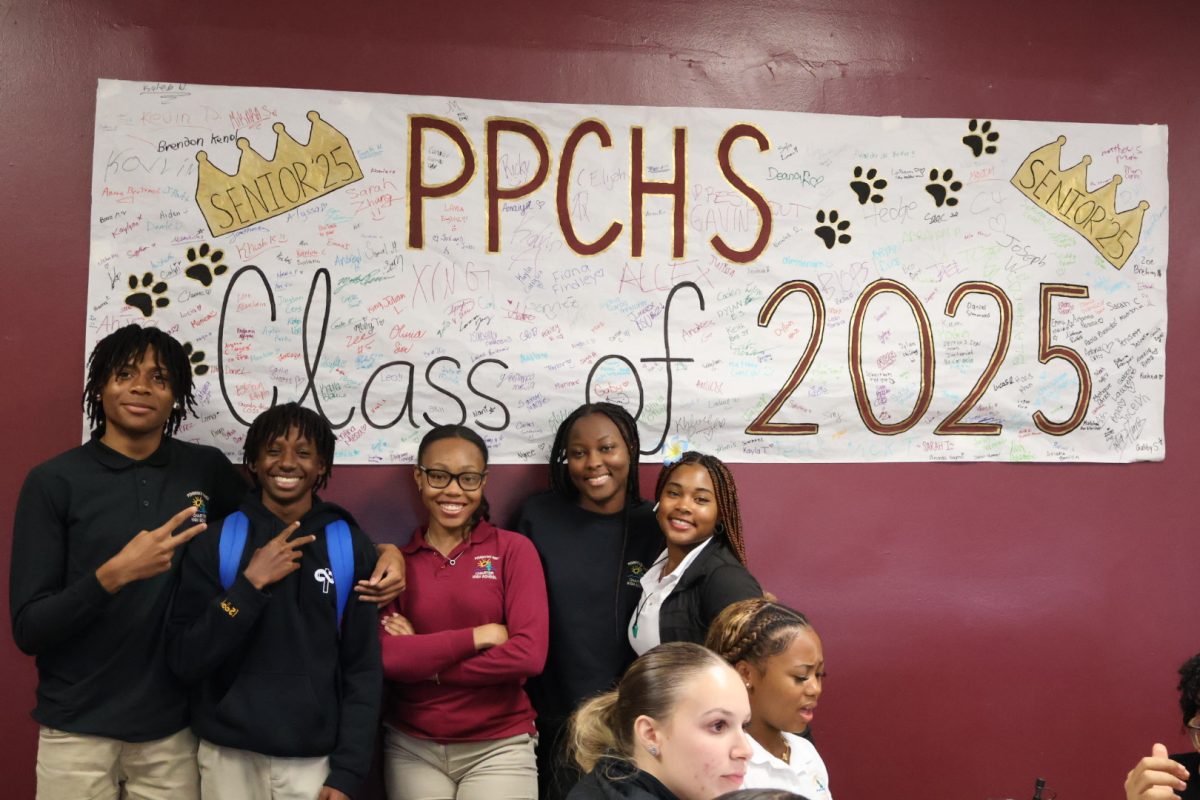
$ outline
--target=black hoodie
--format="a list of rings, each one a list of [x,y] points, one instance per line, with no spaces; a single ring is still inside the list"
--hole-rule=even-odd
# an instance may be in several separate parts
[[[567,800],[677,800],[676,796],[652,775],[637,768],[628,761],[607,757],[601,759],[591,772],[587,773],[567,795]]]
[[[170,668],[190,687],[191,726],[198,736],[214,744],[279,757],[330,757],[330,774],[324,784],[353,797],[369,769],[381,705],[382,675],[375,606],[350,594],[339,634],[324,527],[340,517],[351,525],[356,580],[369,578],[377,558],[374,547],[346,510],[314,497],[314,504],[293,536],[316,535],[316,540],[303,548],[299,569],[260,592],[242,574],[254,552],[287,526],[263,506],[258,491],[246,497],[241,508],[250,521],[236,581],[225,592],[219,582],[220,521],[189,543],[168,625],[167,658]]]

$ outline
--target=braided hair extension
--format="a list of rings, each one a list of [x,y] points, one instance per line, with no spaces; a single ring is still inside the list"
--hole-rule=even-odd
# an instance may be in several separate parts
[[[175,400],[172,410],[164,426],[164,435],[170,436],[177,432],[184,416],[195,411],[192,368],[183,346],[171,335],[156,328],[130,324],[119,329],[100,340],[89,355],[82,405],[92,427],[93,435],[102,436],[107,428],[101,395],[106,384],[118,370],[129,365],[140,363],[149,349],[153,349],[158,365],[163,369]]]
[[[608,418],[620,433],[629,454],[630,466],[626,484],[625,508],[638,505],[641,501],[638,479],[638,467],[640,456],[640,440],[636,421],[622,406],[607,402],[582,404],[569,414],[558,427],[552,447],[549,461],[551,488],[559,496],[573,503],[578,501],[579,491],[570,478],[567,462],[567,447],[572,427],[577,421],[593,414],[599,414]]]
[[[311,441],[324,468],[324,473],[314,482],[313,491],[320,491],[328,482],[333,468],[336,437],[328,421],[315,411],[305,408],[294,402],[274,406],[258,415],[254,420],[247,432],[243,449],[243,462],[256,487],[260,485],[253,466],[264,449],[277,439],[286,437],[294,427],[300,436]]]
[[[1197,654],[1186,661],[1178,670],[1180,681],[1177,688],[1180,692],[1180,705],[1183,716],[1183,723],[1186,727],[1188,722],[1200,712],[1200,654]]]
[[[706,469],[713,484],[717,502],[718,516],[717,533],[724,535],[735,555],[744,566],[747,564],[741,519],[736,486],[731,471],[720,459],[715,456],[694,451],[686,451],[678,462],[664,467],[659,476],[655,491],[655,499],[660,499],[664,488],[674,470],[684,465],[699,465]]]
[[[799,630],[811,627],[811,623],[803,614],[766,597],[756,597],[737,602],[725,608],[710,625],[704,646],[715,652],[733,666],[742,661],[747,661],[761,669],[767,659],[786,650]]]

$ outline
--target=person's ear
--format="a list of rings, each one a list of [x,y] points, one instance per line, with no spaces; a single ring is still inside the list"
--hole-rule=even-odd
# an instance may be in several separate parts
[[[744,659],[737,662],[734,667],[746,689],[748,693],[752,693],[754,685],[757,681],[758,676],[756,671],[749,661]]]
[[[413,466],[413,478],[419,493],[421,489],[421,483],[420,478],[421,472],[418,466]]]
[[[653,758],[659,758],[661,754],[662,735],[657,721],[646,715],[641,715],[635,721],[633,727],[635,749],[643,750]]]

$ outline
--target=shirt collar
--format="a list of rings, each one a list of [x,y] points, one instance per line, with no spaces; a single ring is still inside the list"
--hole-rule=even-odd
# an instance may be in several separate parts
[[[481,520],[472,531],[469,537],[468,547],[482,544],[496,536],[496,527],[486,520]],[[422,549],[438,552],[431,546],[425,540],[426,526],[418,527],[409,542],[401,550],[406,555],[412,555]]]
[[[800,737],[783,731],[784,739],[788,744],[792,760],[791,764],[777,758],[750,735],[746,734],[751,746],[752,751],[749,761],[754,764],[763,765],[773,769],[785,769],[793,772],[797,769],[796,765],[803,762],[797,761],[797,752],[803,745],[798,744]]]
[[[99,435],[93,434],[91,439],[87,444],[90,453],[98,462],[109,469],[120,470],[139,465],[160,466],[166,466],[170,461],[170,438],[164,436],[158,448],[146,458],[141,460],[135,460],[109,447],[102,442]]]
[[[665,568],[668,552],[664,550],[640,581],[644,592],[651,593],[673,587],[681,580],[686,571],[715,537],[711,537],[691,550],[670,574],[663,577],[662,572]]]
[[[780,762],[776,759],[760,744],[750,735],[746,734],[751,746],[751,755],[749,759],[751,763],[769,766],[774,766]]]

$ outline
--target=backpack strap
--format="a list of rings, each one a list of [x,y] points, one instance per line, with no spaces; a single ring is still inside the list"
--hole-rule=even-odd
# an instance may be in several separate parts
[[[333,575],[336,595],[338,627],[340,631],[344,611],[350,595],[354,576],[354,555],[349,525],[344,520],[338,519],[325,526],[327,548],[330,565]]]
[[[248,532],[248,518],[243,512],[237,511],[225,518],[222,524],[219,545],[219,575],[221,584],[224,590],[228,590],[236,579]]]

